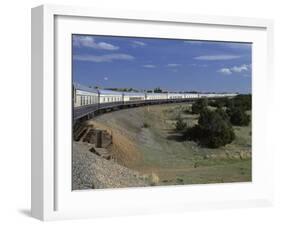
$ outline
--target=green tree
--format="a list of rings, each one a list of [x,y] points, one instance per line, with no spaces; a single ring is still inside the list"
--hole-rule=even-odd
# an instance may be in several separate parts
[[[217,148],[225,145],[232,142],[234,140],[235,136],[233,129],[227,118],[223,119],[225,115],[215,111],[211,111],[206,109],[201,112],[197,125],[191,128],[188,128],[185,132],[187,139],[195,140],[202,145],[211,148]]]
[[[245,126],[249,125],[250,120],[250,116],[246,114],[244,110],[238,107],[234,107],[227,110],[227,112],[230,118],[230,121],[232,125],[241,126]]]
[[[219,107],[214,111],[217,113],[221,116],[223,120],[224,120],[228,123],[230,123],[230,118],[228,114],[225,110],[220,107]]]
[[[177,119],[175,126],[177,131],[182,131],[186,129],[187,127],[187,125],[184,121],[180,115]]]
[[[231,108],[239,108],[244,111],[251,110],[252,104],[252,95],[248,94],[249,95],[243,94],[245,95],[238,95],[233,98],[227,100],[226,103],[226,107]]]
[[[162,89],[159,87],[158,87],[154,89],[154,93],[162,93]]]
[[[200,113],[207,108],[208,104],[208,100],[205,98],[197,100],[194,104],[193,102],[192,109],[192,113],[194,114],[198,114]]]

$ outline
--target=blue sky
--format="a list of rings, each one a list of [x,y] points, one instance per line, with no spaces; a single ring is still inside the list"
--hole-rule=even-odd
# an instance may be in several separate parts
[[[104,88],[120,88],[151,89],[159,87],[167,91],[189,91],[212,92],[228,92],[251,93],[252,55],[252,49],[251,44],[247,43],[224,42],[185,40],[150,38],[121,37],[105,36],[73,35],[72,39],[73,55],[73,80],[84,85],[98,86]]]

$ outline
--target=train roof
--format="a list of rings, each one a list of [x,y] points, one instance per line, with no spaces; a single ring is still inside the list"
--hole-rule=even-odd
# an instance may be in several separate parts
[[[74,88],[76,88],[78,90],[90,92],[95,93],[105,94],[118,95],[122,95],[122,92],[119,92],[110,90],[94,89],[96,88],[87,87],[87,86],[76,83],[73,83]]]
[[[111,90],[104,90],[100,89],[98,90],[100,94],[104,94],[107,95],[105,94],[116,95],[122,95],[122,92],[115,91]]]
[[[122,92],[110,90],[101,89],[97,89],[85,86],[86,85],[82,85],[77,83],[73,83],[74,88],[79,89],[77,90],[85,91],[89,92],[98,93],[98,92],[103,95],[121,95],[123,94],[129,96],[129,95],[133,96],[140,95],[144,96],[146,94],[139,92]]]
[[[87,86],[76,83],[73,83],[74,88],[78,90],[90,92],[97,93],[98,92],[95,88],[87,87]]]
[[[146,94],[142,92],[122,92],[110,90],[98,89],[93,88],[77,83],[73,83],[74,88],[75,88],[78,90],[95,93],[99,93],[103,95],[123,95],[123,94],[127,96],[142,96]],[[172,95],[174,94],[179,95],[188,94],[192,94],[207,95],[214,94],[235,95],[239,95],[236,93],[206,93],[208,92],[204,93],[187,93],[173,92],[168,92],[168,94]],[[166,92],[164,93],[145,93],[149,96],[163,95],[167,94]]]
[[[147,93],[147,95],[167,95],[169,93]]]
[[[138,92],[123,92],[124,95],[129,96],[144,96],[145,94],[146,93]]]

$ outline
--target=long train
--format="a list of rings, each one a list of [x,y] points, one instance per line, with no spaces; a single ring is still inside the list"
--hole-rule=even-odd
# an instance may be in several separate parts
[[[194,100],[202,98],[212,98],[233,97],[237,95],[236,93],[190,93],[168,92],[159,93],[139,92],[121,92],[109,90],[96,89],[87,87],[77,83],[73,83],[73,96],[74,116],[74,120],[76,120],[98,110],[119,106],[137,105],[159,103],[181,102]]]

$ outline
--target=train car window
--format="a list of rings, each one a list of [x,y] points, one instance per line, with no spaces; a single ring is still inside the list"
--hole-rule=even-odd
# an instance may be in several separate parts
[[[79,96],[77,96],[75,97],[77,106],[79,106],[80,105],[79,100]]]

